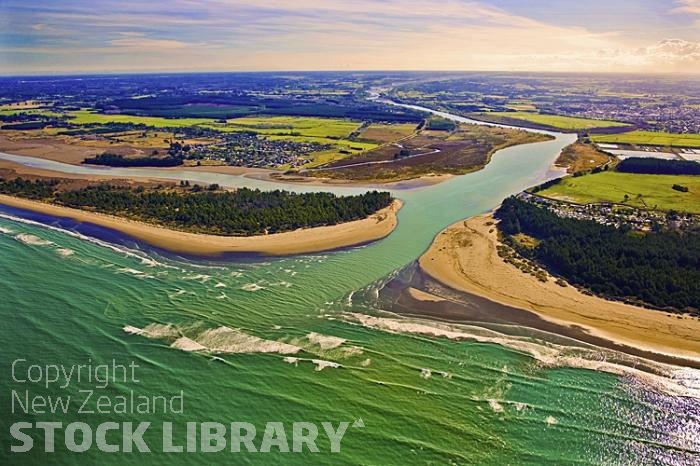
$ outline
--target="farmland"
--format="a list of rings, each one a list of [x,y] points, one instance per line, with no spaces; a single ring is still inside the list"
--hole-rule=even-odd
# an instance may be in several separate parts
[[[299,166],[310,167],[318,166],[378,147],[381,142],[357,138],[360,129],[365,127],[362,121],[339,118],[302,117],[294,116],[257,116],[220,120],[204,118],[171,118],[117,114],[103,114],[87,109],[65,112],[69,126],[75,129],[64,130],[48,127],[35,134],[25,133],[26,137],[66,135],[75,134],[74,138],[62,138],[68,143],[108,148],[119,153],[124,151],[113,144],[124,144],[147,152],[167,150],[167,140],[179,140],[191,146],[198,146],[199,163],[209,164],[229,152],[231,141],[237,140],[226,136],[236,133],[252,134],[271,143],[253,143],[248,148],[249,152],[258,152],[264,146],[269,150],[278,140],[280,149],[284,146],[288,152],[290,147],[319,148],[309,154],[306,149],[299,153],[304,159],[293,158],[289,152],[283,158],[276,149],[270,153],[270,166],[285,169]],[[415,125],[395,125],[402,131]],[[205,155],[208,150],[201,147],[211,147],[211,159]],[[238,163],[242,163],[239,157],[233,157]],[[14,133],[14,139],[22,136]],[[260,166],[260,158],[254,166]],[[405,133],[396,134],[397,139]],[[109,131],[109,127],[115,127],[114,131]],[[222,145],[224,138],[229,142]],[[34,108],[27,111],[39,111]],[[198,134],[194,140],[192,134]],[[246,141],[251,143],[255,138]]]
[[[344,119],[284,116],[258,116],[228,119],[225,126],[215,128],[225,131],[250,131],[265,135],[291,135],[324,138],[346,138],[360,126],[361,122]]]
[[[627,144],[634,145],[642,145],[668,147],[685,147],[700,148],[700,134],[677,134],[649,131],[638,130],[630,132],[617,134],[603,135],[595,135],[591,136],[591,140],[597,143]]]
[[[67,112],[66,115],[70,118],[69,122],[79,125],[118,123],[141,124],[157,128],[181,128],[198,125],[214,124],[216,120],[212,119],[196,118],[174,118],[148,117],[119,114],[104,114],[96,113],[88,109],[81,109],[83,110]]]
[[[492,113],[480,113],[471,115],[473,118],[498,123],[520,125],[524,122],[544,127],[567,131],[579,131],[598,128],[624,127],[629,125],[620,122],[601,120],[554,115],[525,112],[494,112]]]
[[[604,171],[600,173],[577,177],[566,178],[553,186],[538,193],[541,196],[585,204],[592,203],[617,203],[639,208],[659,210],[675,210],[681,212],[700,213],[700,176],[646,175],[621,173]],[[675,184],[687,187],[689,192],[685,193],[672,189]]]

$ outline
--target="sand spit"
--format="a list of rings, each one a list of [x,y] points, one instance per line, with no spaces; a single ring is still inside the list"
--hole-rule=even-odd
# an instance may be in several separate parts
[[[476,295],[501,304],[531,311],[548,321],[564,326],[576,326],[593,335],[613,342],[647,351],[700,361],[700,320],[685,316],[680,316],[606,300],[584,294],[572,286],[560,287],[552,279],[544,283],[504,262],[497,254],[497,233],[492,216],[488,215],[461,221],[449,227],[437,236],[429,250],[420,258],[420,266],[423,271],[436,280],[454,289]]]
[[[115,230],[151,245],[175,253],[205,256],[215,256],[226,253],[255,253],[280,256],[318,252],[363,244],[386,237],[394,230],[398,222],[396,215],[402,204],[399,200],[395,200],[392,205],[364,219],[331,226],[325,226],[262,236],[244,237],[232,237],[198,234],[168,229],[158,226],[105,214],[89,212],[0,194],[0,203],[13,207],[29,210],[47,215],[72,219],[76,221],[94,224]]]

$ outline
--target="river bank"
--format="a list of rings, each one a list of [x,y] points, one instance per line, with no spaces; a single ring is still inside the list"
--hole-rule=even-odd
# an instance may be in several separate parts
[[[277,256],[291,255],[326,251],[368,243],[388,236],[398,225],[397,214],[402,205],[399,200],[395,200],[392,205],[375,213],[366,219],[330,226],[318,227],[262,236],[242,237],[233,237],[199,234],[180,231],[100,213],[89,212],[0,194],[0,204],[57,217],[67,218],[112,229],[152,246],[177,254],[200,256],[216,256],[227,253],[252,253]]]
[[[700,320],[632,306],[587,295],[570,286],[564,288],[550,280],[544,283],[504,262],[497,254],[497,232],[491,215],[485,215],[458,222],[449,227],[437,236],[429,249],[419,260],[421,270],[437,281],[453,289],[476,295],[497,303],[532,312],[541,318],[555,324],[576,328],[596,337],[641,350],[700,361]]]

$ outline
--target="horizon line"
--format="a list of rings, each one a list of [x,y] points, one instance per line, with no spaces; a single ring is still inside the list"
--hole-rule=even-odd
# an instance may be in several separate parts
[[[314,73],[432,73],[459,74],[493,73],[550,75],[619,75],[647,76],[691,77],[700,78],[700,73],[657,71],[591,71],[533,70],[510,70],[502,69],[480,70],[452,70],[388,69],[350,69],[344,70],[322,69],[291,69],[281,70],[261,69],[259,70],[138,70],[131,71],[115,70],[93,71],[77,71],[59,72],[43,71],[6,74],[0,70],[0,78],[47,77],[107,76],[150,75],[166,74],[173,75],[222,74],[248,74],[299,73],[305,74]]]

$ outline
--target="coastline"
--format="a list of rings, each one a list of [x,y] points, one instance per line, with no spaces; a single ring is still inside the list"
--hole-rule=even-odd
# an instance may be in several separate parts
[[[620,303],[584,294],[572,286],[564,288],[550,280],[544,283],[506,263],[499,257],[496,249],[497,233],[491,214],[471,218],[452,225],[438,235],[428,250],[419,260],[420,269],[433,279],[453,289],[475,295],[506,306],[534,313],[542,319],[551,323],[576,329],[596,337],[641,350],[700,362],[700,320],[687,316],[681,316]]]
[[[381,239],[389,235],[398,224],[397,213],[403,204],[396,198],[390,206],[377,212],[365,219],[329,226],[324,226],[262,236],[240,237],[230,237],[193,233],[176,230],[106,214],[91,212],[0,194],[0,204],[53,216],[67,218],[84,223],[89,223],[112,229],[155,247],[174,253],[201,256],[216,256],[227,253],[254,253],[275,256],[281,256],[321,252],[364,244]]]

